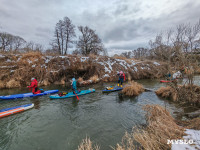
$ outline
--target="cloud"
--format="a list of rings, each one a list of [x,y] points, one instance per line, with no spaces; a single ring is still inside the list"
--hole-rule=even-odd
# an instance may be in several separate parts
[[[95,0],[83,0],[85,1],[75,0],[71,1],[67,0],[42,0],[44,1],[36,0],[29,1],[25,0],[18,0],[16,1],[0,0],[0,31],[5,31],[15,35],[19,35],[28,41],[32,41],[37,42],[47,47],[49,46],[49,42],[53,39],[55,24],[66,16],[68,16],[76,26],[82,25],[86,25],[95,30],[102,40],[107,49],[113,52],[116,50],[132,50],[142,46],[148,46],[148,41],[156,36],[160,31],[175,27],[179,24],[191,22],[192,25],[198,21],[200,12],[200,1],[192,0],[178,0],[175,2],[171,0],[153,1],[155,0],[109,0],[111,1],[103,0],[99,1]],[[76,30],[77,34],[79,34],[77,28]]]

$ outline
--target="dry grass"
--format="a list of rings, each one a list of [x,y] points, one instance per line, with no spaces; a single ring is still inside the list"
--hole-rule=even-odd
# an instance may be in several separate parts
[[[79,77],[77,81],[80,83],[84,81],[82,77]]]
[[[84,138],[81,143],[78,147],[78,150],[100,150],[100,147],[97,145],[93,146],[93,144],[90,139],[91,138],[87,138],[87,136],[85,140]]]
[[[142,130],[137,130],[140,132],[135,133],[134,136],[135,140],[142,145],[143,148],[144,146],[144,149],[170,149],[171,145],[168,145],[167,142],[168,139],[181,139],[184,134],[184,128],[181,127],[176,124],[174,119],[167,110],[166,110],[162,107],[158,105],[146,105],[145,107],[144,105],[144,110],[147,112],[146,117],[147,123],[148,121],[148,126],[147,128]]]
[[[59,84],[64,84],[64,77],[68,83],[68,79],[74,77],[81,77],[87,81],[79,80],[82,85],[86,85],[98,82],[98,78],[103,81],[108,82],[113,81],[117,80],[116,72],[120,70],[124,71],[129,80],[133,79],[150,78],[158,77],[164,74],[163,73],[159,73],[155,70],[160,70],[161,66],[156,66],[150,65],[146,62],[141,62],[141,66],[139,61],[136,65],[134,67],[131,61],[133,60],[122,57],[115,57],[126,61],[116,61],[113,57],[103,56],[90,55],[88,59],[83,59],[79,56],[68,55],[64,57],[60,57],[59,55],[51,56],[47,56],[39,52],[30,51],[26,53],[16,55],[6,54],[0,61],[1,65],[8,68],[1,68],[1,72],[0,79],[3,83],[7,83],[14,78],[15,80],[20,82],[20,87],[28,85],[30,82],[31,77],[36,77],[38,81],[42,85],[47,85],[56,83]],[[110,68],[108,64],[109,61],[112,67],[111,72],[107,73],[105,67]],[[150,67],[150,69],[139,69],[145,65]],[[138,71],[134,71],[136,66],[137,69],[138,67]],[[0,88],[4,87],[2,83]],[[10,62],[6,61],[10,59]],[[105,76],[106,73],[109,76]],[[89,80],[88,77],[92,77]],[[11,88],[11,84],[9,87]]]
[[[178,124],[188,129],[191,129],[200,130],[200,118],[198,117],[199,118],[195,118],[191,120],[185,121],[176,121],[177,123]]]
[[[127,132],[125,132],[125,134],[122,138],[121,144],[117,144],[117,145],[115,149],[116,150],[133,150],[137,149],[135,145],[135,141],[133,135],[134,134],[130,134]]]
[[[0,82],[0,89],[6,88],[5,87],[5,83],[1,81]]]
[[[93,82],[91,83],[95,83],[99,82],[99,78],[98,75],[93,75],[95,76],[90,77],[89,81],[90,80]]]
[[[6,87],[9,88],[13,88],[20,87],[20,82],[15,80],[16,79],[11,79],[10,81],[6,83]]]
[[[126,60],[127,60],[127,58],[123,56],[115,55],[111,58],[117,59]]]
[[[188,103],[198,106],[200,105],[200,87],[196,85],[191,85],[193,86],[187,85],[180,85],[176,86],[171,86],[163,87],[159,88],[156,92],[157,95],[162,97],[164,98],[168,98],[174,101],[178,101],[182,103]]]
[[[24,53],[22,54],[22,58],[20,59],[34,58],[39,58],[44,55],[40,52],[36,51],[37,52],[32,51],[30,52]]]
[[[89,58],[92,59],[96,59],[97,57],[97,55],[93,54],[89,54]]]
[[[181,127],[176,124],[174,118],[170,115],[171,114],[167,111],[162,107],[158,105],[147,105],[143,107],[146,112],[146,119],[149,125],[145,128],[137,128],[133,130],[131,134],[126,133],[124,137],[125,139],[121,141],[128,141],[125,143],[122,142],[121,147],[118,143],[116,150],[128,150],[139,149],[152,150],[171,149],[171,145],[166,143],[169,138],[170,140],[175,139],[181,139],[184,134],[184,128]],[[136,142],[140,144],[140,148],[135,148],[134,145]]]
[[[156,91],[154,92],[159,96],[160,96],[164,98],[168,98],[174,100],[172,101],[177,101],[177,93],[172,87],[168,86],[166,87],[161,87]]]
[[[123,88],[122,93],[127,96],[137,96],[144,91],[144,89],[142,85],[136,82],[132,81],[130,82],[129,83],[126,87]]]

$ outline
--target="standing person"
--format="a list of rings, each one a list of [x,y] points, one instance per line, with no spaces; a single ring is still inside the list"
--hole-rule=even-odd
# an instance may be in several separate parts
[[[77,88],[77,83],[75,78],[72,78],[72,84],[71,82],[73,92],[78,93]]]
[[[37,87],[38,83],[37,80],[34,78],[32,78],[31,81],[31,85],[27,87],[31,89],[32,87],[32,93],[34,94],[38,94],[42,92],[39,90],[38,89],[38,85]]]
[[[117,74],[119,77],[118,83],[118,87],[121,86],[122,88],[122,85],[125,80],[125,73],[124,75],[123,71],[121,71]],[[121,85],[120,86],[120,84],[121,84]]]

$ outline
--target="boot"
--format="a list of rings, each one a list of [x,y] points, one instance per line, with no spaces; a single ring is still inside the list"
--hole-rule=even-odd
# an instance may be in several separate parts
[[[122,88],[122,85],[121,86]]]
[[[116,85],[119,87],[119,84]]]

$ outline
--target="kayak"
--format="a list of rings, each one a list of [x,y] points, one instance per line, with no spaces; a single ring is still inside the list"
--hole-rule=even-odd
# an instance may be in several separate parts
[[[124,88],[120,87],[114,87],[113,89],[109,90],[105,89],[102,91],[103,93],[110,92],[120,91]]]
[[[79,96],[89,94],[95,92],[95,89],[90,89],[88,90],[84,90],[80,91],[80,92],[75,94],[72,92],[69,93],[63,96],[59,96],[58,94],[54,95],[51,95],[50,98],[53,99],[60,99],[67,98],[76,97],[76,95],[77,94],[77,96]]]
[[[173,82],[173,80],[160,80],[160,82],[165,83]]]
[[[171,80],[160,80],[160,82],[164,83],[173,82]]]
[[[44,93],[34,94],[30,93],[18,94],[14,95],[0,96],[0,99],[5,100],[18,99],[18,98],[31,97],[40,96],[50,94],[56,93],[59,91],[57,90],[50,90],[46,91],[42,92]]]
[[[27,105],[15,106],[17,107],[8,108],[0,110],[0,118],[3,117],[11,115],[17,113],[30,109],[34,107],[34,104],[25,104]]]

